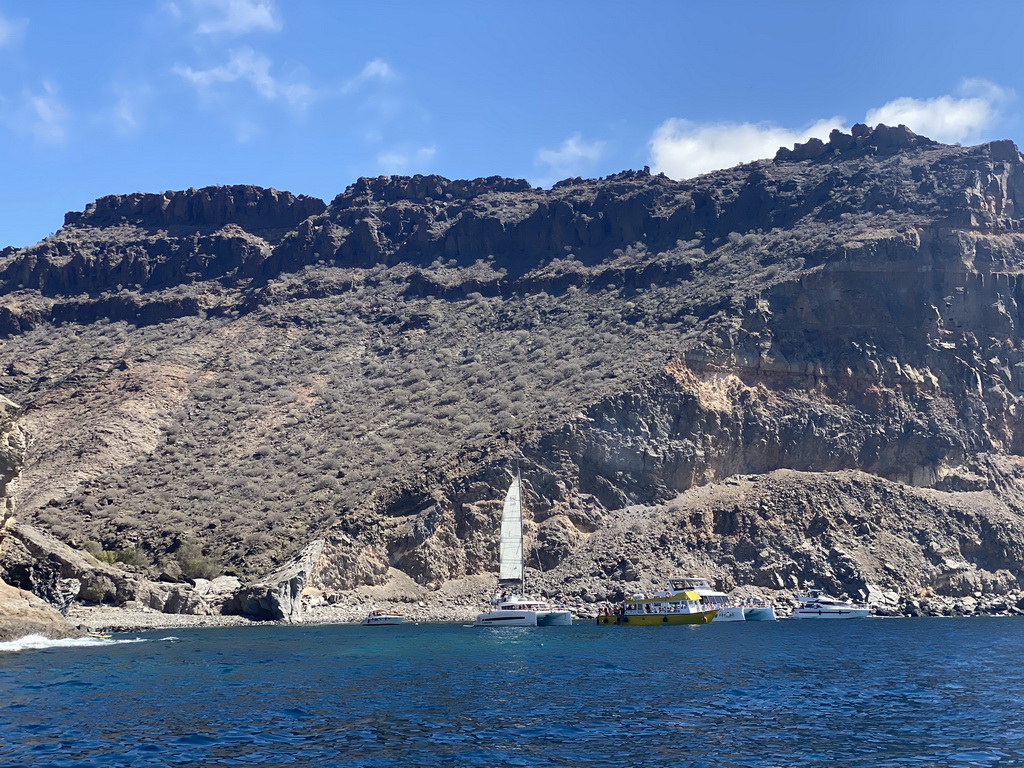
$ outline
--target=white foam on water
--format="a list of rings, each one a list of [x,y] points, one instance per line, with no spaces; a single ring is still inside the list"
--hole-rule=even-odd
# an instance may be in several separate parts
[[[0,642],[0,652],[13,652],[54,648],[83,647],[99,647],[142,642],[148,642],[142,638],[130,638],[118,639],[92,636],[73,638],[53,639],[40,635],[28,635],[19,639],[7,642]],[[161,640],[178,640],[174,637],[168,637]]]

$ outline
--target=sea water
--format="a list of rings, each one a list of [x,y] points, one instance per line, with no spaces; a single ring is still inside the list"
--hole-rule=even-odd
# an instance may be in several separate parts
[[[483,629],[460,625],[344,626],[260,626],[118,634],[110,640],[0,644],[0,766],[644,766],[1024,766],[1024,618],[880,619],[641,627],[597,626]]]

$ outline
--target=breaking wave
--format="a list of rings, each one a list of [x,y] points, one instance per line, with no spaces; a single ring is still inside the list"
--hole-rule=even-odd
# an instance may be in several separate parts
[[[73,638],[53,639],[40,635],[28,635],[21,638],[7,642],[0,642],[0,652],[15,652],[27,650],[41,650],[53,648],[86,647],[98,647],[145,642],[150,642],[152,639],[138,638],[119,638],[90,636]],[[173,641],[179,639],[172,636],[159,639],[166,641]]]

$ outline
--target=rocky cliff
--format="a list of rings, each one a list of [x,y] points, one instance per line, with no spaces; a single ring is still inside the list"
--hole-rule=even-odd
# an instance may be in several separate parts
[[[6,642],[28,635],[42,635],[53,638],[62,638],[79,634],[50,603],[31,592],[13,587],[0,578],[0,642]],[[8,486],[17,476],[24,460],[25,446],[24,434],[14,421],[18,406],[6,398],[0,398],[0,505],[0,554],[14,542],[11,532],[15,526],[14,511],[14,501],[8,493]]]
[[[520,180],[383,177],[359,180],[329,203],[249,186],[103,198],[38,245],[0,255],[1,390],[26,406],[18,427],[30,437],[20,492],[28,518],[73,547],[135,552],[152,572],[174,567],[176,552],[192,541],[224,572],[264,583],[239,601],[275,600],[274,615],[292,613],[302,590],[331,601],[403,573],[434,590],[495,569],[498,503],[516,464],[526,480],[532,575],[538,585],[573,596],[579,608],[650,584],[666,570],[698,570],[730,588],[763,590],[779,599],[807,580],[850,594],[886,595],[887,611],[926,612],[928,599],[984,600],[1016,611],[1021,587],[1021,402],[1024,386],[1021,275],[1024,264],[1024,160],[1009,140],[965,148],[940,145],[903,128],[856,126],[749,164],[682,182],[640,171],[537,189]]]

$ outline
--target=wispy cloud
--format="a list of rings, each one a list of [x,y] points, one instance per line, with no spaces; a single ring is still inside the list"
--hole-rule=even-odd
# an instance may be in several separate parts
[[[978,79],[965,79],[959,86],[955,95],[945,95],[928,99],[917,99],[909,97],[897,98],[867,113],[866,122],[871,125],[882,123],[893,125],[904,124],[916,132],[944,143],[971,142],[983,140],[985,132],[991,129],[999,119],[1002,108],[1015,97],[1014,92],[986,80]]]
[[[656,129],[650,141],[650,164],[653,170],[675,178],[687,178],[740,163],[773,156],[779,147],[807,141],[811,137],[826,139],[832,128],[844,129],[845,118],[837,116],[817,121],[805,128],[793,129],[765,123],[700,123],[675,118],[667,120]],[[1015,92],[986,80],[963,80],[955,94],[923,99],[906,97],[898,98],[867,112],[864,122],[872,126],[882,123],[893,125],[904,124],[917,133],[944,143],[983,141],[1000,120],[1003,108],[1015,98]]]
[[[14,42],[21,33],[27,26],[27,20],[9,20],[0,14],[0,48],[6,47]]]
[[[274,0],[191,0],[199,14],[199,20],[195,29],[198,34],[236,36],[247,34],[256,31],[279,31],[283,26],[277,14]]]
[[[132,134],[138,131],[142,125],[143,119],[143,114],[152,95],[151,89],[147,87],[132,87],[116,84],[112,86],[114,96],[113,106],[109,108],[106,117],[107,123],[112,125],[115,131],[122,135]]]
[[[708,172],[761,158],[773,156],[779,147],[805,141],[812,137],[826,137],[831,130],[842,126],[843,118],[833,117],[800,129],[793,130],[765,123],[697,123],[682,119],[669,119],[657,128],[650,142],[652,169],[674,178],[689,178]]]
[[[345,82],[342,86],[341,93],[345,95],[356,91],[369,81],[374,80],[387,80],[395,77],[395,72],[386,61],[379,59],[375,59],[365,64],[359,74]]]
[[[428,171],[427,167],[436,154],[436,147],[421,147],[409,150],[397,150],[385,152],[378,155],[377,162],[385,174],[404,174]]]
[[[304,82],[282,80],[271,75],[272,62],[269,58],[247,47],[229,51],[229,61],[224,65],[204,70],[178,65],[172,68],[173,72],[192,84],[202,94],[206,95],[214,91],[217,86],[241,82],[249,84],[259,95],[269,100],[282,100],[295,107],[303,108],[309,105],[316,97],[312,88]]]
[[[537,153],[536,162],[545,168],[543,185],[568,177],[589,173],[590,168],[601,158],[606,143],[598,140],[586,141],[578,131],[564,141],[558,149],[541,148]]]
[[[67,139],[67,130],[70,115],[60,98],[56,88],[51,82],[44,81],[39,92],[24,91],[7,120],[9,126],[15,133],[32,136],[40,144],[63,144]]]

